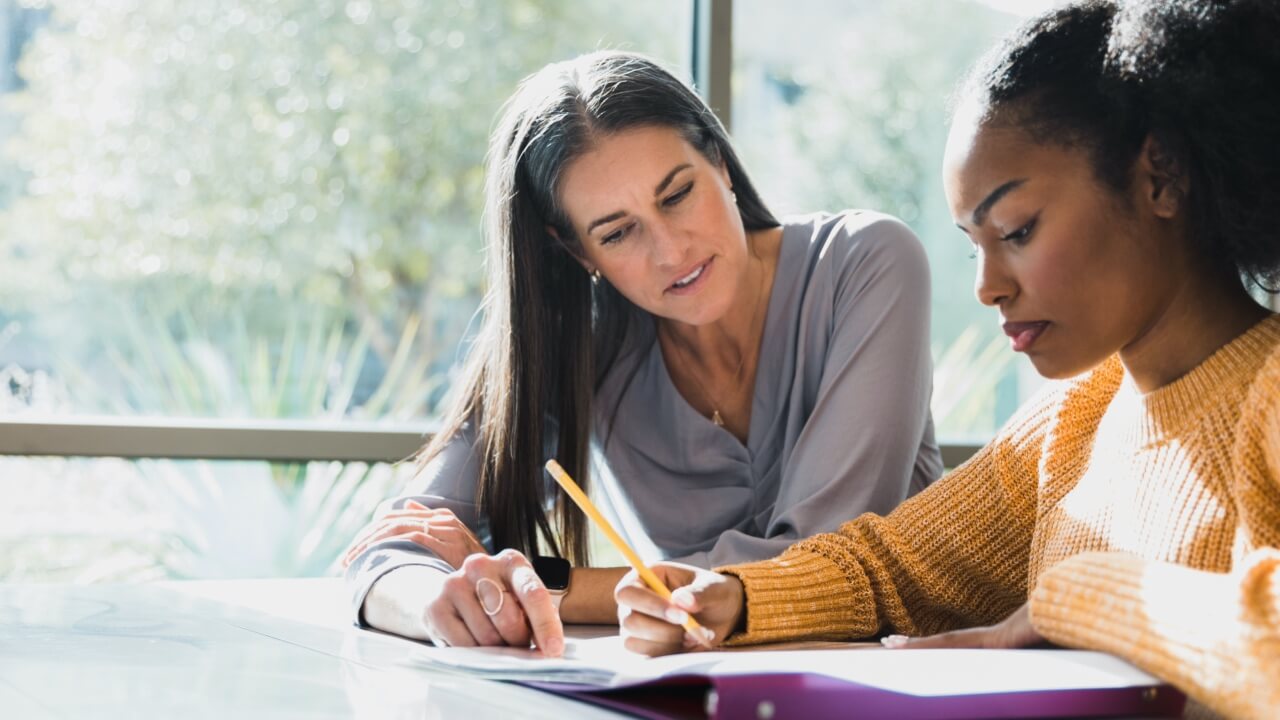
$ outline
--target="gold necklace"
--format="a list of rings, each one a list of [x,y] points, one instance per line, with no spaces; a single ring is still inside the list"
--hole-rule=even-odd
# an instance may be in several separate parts
[[[710,394],[709,384],[699,383],[699,392],[712,408],[711,421],[718,427],[724,427],[725,422],[718,408],[720,403]],[[753,332],[759,317],[759,313],[763,298],[766,273],[762,260],[761,279],[756,301],[749,330]],[[680,357],[681,362],[693,373],[693,367],[678,341],[673,339],[672,344]],[[740,353],[739,363],[732,376],[736,382],[745,364],[747,351]],[[695,382],[701,379],[694,377]]]

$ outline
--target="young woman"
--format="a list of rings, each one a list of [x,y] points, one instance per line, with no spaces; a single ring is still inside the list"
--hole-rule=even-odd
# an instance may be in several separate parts
[[[469,355],[455,406],[424,454],[423,472],[351,548],[349,575],[357,618],[383,630],[449,644],[528,644],[531,634],[550,653],[559,649],[560,622],[615,622],[614,588],[624,568],[587,569],[587,521],[541,471],[553,455],[582,484],[593,475],[633,541],[655,558],[674,558],[703,566],[771,557],[802,536],[835,528],[850,511],[888,511],[941,474],[929,413],[928,272],[922,246],[902,223],[879,214],[848,212],[775,220],[757,194],[712,112],[689,88],[647,58],[608,51],[547,67],[524,82],[507,106],[490,145],[486,209],[489,285],[482,330]],[[540,560],[541,582],[529,562],[540,548],[575,565]]]
[[[676,596],[669,606],[629,575],[617,588],[622,633],[631,649],[653,655],[691,646],[677,622],[689,611],[720,641],[738,644],[806,638],[857,638],[892,632],[885,645],[1019,647],[1044,642],[1114,653],[1184,689],[1193,700],[1232,717],[1274,717],[1280,701],[1280,320],[1249,296],[1247,280],[1274,288],[1280,274],[1280,44],[1280,8],[1269,0],[1154,0],[1148,3],[1087,2],[1052,12],[1023,27],[987,58],[972,77],[952,127],[945,162],[945,189],[955,221],[976,250],[978,299],[995,309],[1014,346],[1046,377],[1064,379],[1022,410],[977,456],[886,517],[866,515],[793,546],[776,559],[707,571],[673,564],[657,568]]]

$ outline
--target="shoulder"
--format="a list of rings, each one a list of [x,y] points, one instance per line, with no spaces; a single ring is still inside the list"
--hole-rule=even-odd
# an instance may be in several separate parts
[[[1124,370],[1118,356],[1112,356],[1094,368],[1076,377],[1049,382],[1034,396],[1019,408],[996,436],[1013,447],[1025,450],[1032,446],[1040,453],[1046,450],[1045,443],[1052,440],[1060,444],[1072,445],[1091,442],[1098,425],[1120,387],[1124,377]]]
[[[823,212],[794,218],[791,223],[806,229],[812,255],[838,262],[872,257],[917,259],[924,260],[924,248],[914,232],[904,222],[888,214],[865,210],[844,210],[835,213]]]
[[[929,281],[927,257],[923,245],[913,231],[902,221],[890,215],[868,210],[845,210],[833,213],[817,213],[788,219],[788,226],[797,227],[800,235],[808,242],[807,255],[809,274],[814,277],[828,276],[840,286],[861,285],[888,276],[893,282],[927,286]]]
[[[1240,422],[1246,433],[1255,435],[1254,441],[1273,445],[1280,454],[1280,315],[1275,315],[1264,321],[1268,326],[1260,329],[1261,340],[1269,344],[1261,363],[1249,383],[1249,387],[1240,410]]]

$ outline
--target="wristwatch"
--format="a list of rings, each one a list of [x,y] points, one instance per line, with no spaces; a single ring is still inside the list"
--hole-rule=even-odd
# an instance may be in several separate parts
[[[534,556],[531,561],[535,572],[549,592],[554,606],[558,611],[562,601],[568,590],[571,566],[569,562],[562,558],[551,556]]]

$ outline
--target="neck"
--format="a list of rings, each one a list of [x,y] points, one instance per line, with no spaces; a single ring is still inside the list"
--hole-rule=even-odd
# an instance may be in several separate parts
[[[1139,337],[1120,351],[1121,361],[1141,392],[1151,392],[1175,381],[1202,363],[1218,350],[1265,318],[1270,313],[1252,298],[1232,273],[1208,274],[1201,271],[1186,274],[1192,280],[1180,284],[1158,314]]]
[[[770,290],[781,232],[780,228],[751,232],[747,238],[747,262],[738,280],[735,298],[725,316],[713,322],[697,326],[660,319],[660,328],[667,342],[677,345],[679,350],[699,365],[709,368],[731,371],[739,370],[747,357],[758,350],[760,332]]]

